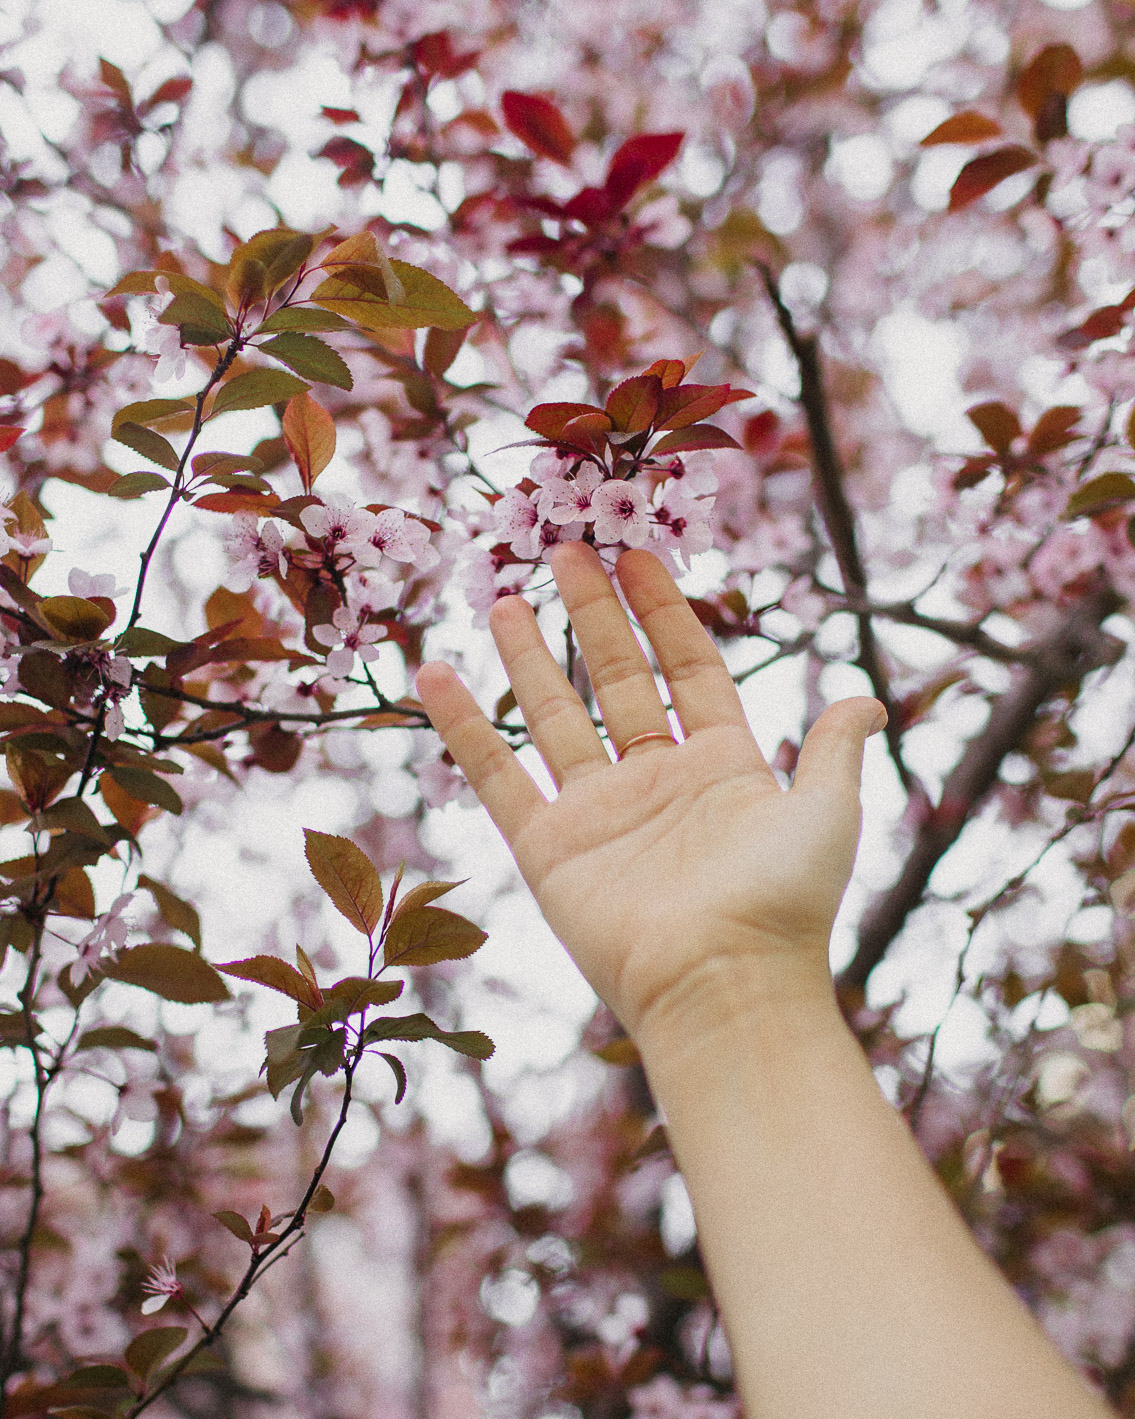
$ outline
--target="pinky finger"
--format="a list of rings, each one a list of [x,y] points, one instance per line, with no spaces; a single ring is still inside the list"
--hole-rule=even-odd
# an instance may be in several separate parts
[[[441,662],[431,662],[421,667],[416,680],[417,691],[431,722],[489,814],[510,845],[537,812],[546,805],[546,800],[507,744],[495,730],[451,667]]]

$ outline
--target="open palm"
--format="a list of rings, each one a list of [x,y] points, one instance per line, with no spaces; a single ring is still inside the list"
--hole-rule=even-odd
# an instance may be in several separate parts
[[[503,834],[545,917],[595,989],[634,1035],[652,1009],[679,1001],[738,955],[759,956],[769,991],[828,992],[827,939],[854,861],[860,823],[858,791],[864,738],[881,724],[881,705],[865,697],[843,701],[823,714],[805,741],[792,790],[782,791],[752,736],[737,690],[718,651],[660,561],[645,551],[625,552],[616,569],[623,592],[658,657],[685,740],[675,746],[653,673],[595,551],[575,542],[557,549],[551,561],[612,743],[627,754],[614,765],[586,710],[546,647],[531,609],[520,597],[505,598],[492,609],[491,630],[530,732],[559,791],[549,803],[448,666],[423,666],[417,686],[431,720]]]

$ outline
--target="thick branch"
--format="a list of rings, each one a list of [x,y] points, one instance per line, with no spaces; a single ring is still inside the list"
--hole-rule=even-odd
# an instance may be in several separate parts
[[[1103,665],[1114,663],[1122,652],[1122,643],[1100,629],[1100,623],[1116,606],[1114,595],[1105,589],[1085,597],[1047,639],[1034,648],[1033,661],[1019,672],[1010,688],[994,702],[988,723],[970,742],[944,784],[940,802],[916,830],[914,840],[898,880],[873,903],[861,922],[857,952],[840,979],[841,986],[861,987],[921,900],[933,871],[993,787],[1005,756],[1020,746],[1035,721],[1038,711],[1062,686]]]
[[[855,601],[867,602],[866,576],[857,543],[854,516],[844,490],[845,472],[833,435],[825,391],[817,338],[801,335],[769,269],[760,268],[782,332],[797,363],[801,384],[800,402],[806,418],[813,454],[813,487],[820,516],[837,561],[846,594]],[[874,633],[870,614],[865,610],[857,613],[859,648],[857,661],[868,677],[875,695],[889,712],[885,735],[888,747],[903,786],[910,792],[918,788],[903,759],[901,740],[901,720],[894,707],[887,674]]]

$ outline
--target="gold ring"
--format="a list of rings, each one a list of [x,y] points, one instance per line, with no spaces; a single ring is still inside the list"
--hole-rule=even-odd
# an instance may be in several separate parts
[[[616,759],[620,760],[625,756],[629,749],[644,742],[653,741],[665,741],[675,745],[678,743],[670,732],[650,731],[635,735],[625,743],[622,748],[616,751]]]

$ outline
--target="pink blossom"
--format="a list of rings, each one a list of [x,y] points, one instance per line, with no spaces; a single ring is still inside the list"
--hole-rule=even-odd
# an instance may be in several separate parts
[[[540,516],[536,502],[513,486],[494,506],[495,530],[509,543],[513,552],[519,557],[532,558],[538,556]]]
[[[431,569],[440,561],[439,553],[430,543],[430,530],[420,521],[395,508],[388,508],[375,515],[374,522],[369,534],[355,554],[361,566],[379,567],[384,556],[396,561],[411,563],[423,571]]]
[[[333,614],[331,625],[324,624],[313,628],[312,637],[322,645],[332,647],[327,656],[326,665],[331,674],[340,678],[348,675],[353,667],[356,652],[364,662],[373,661],[379,653],[374,643],[386,635],[385,627],[371,624],[362,624],[358,614],[341,605]]]
[[[187,355],[181,344],[180,329],[175,325],[161,324],[158,317],[174,297],[167,277],[159,275],[155,281],[157,298],[151,303],[138,347],[142,351],[160,356],[153,377],[159,383],[183,377],[186,369]]]
[[[503,596],[516,593],[523,587],[531,572],[530,566],[502,562],[485,548],[474,546],[469,549],[463,568],[459,568],[458,574],[464,585],[467,602],[474,611],[473,626],[482,628],[488,625],[488,615],[494,603]]]
[[[73,983],[78,984],[104,961],[113,962],[126,944],[129,923],[123,918],[123,913],[132,900],[133,893],[119,895],[108,911],[97,918],[90,931],[77,943],[79,955],[76,961],[72,963],[70,973]]]
[[[269,576],[276,573],[284,577],[287,569],[283,537],[275,522],[267,521],[258,531],[256,515],[250,512],[237,512],[234,517],[232,527],[225,539],[226,551],[234,563],[225,582],[227,589],[238,592],[247,591],[258,577]]]
[[[647,540],[650,530],[647,500],[641,488],[633,483],[617,479],[605,482],[592,496],[592,506],[595,512],[594,528],[596,540],[601,543],[611,544],[621,542],[630,547],[641,547]]]
[[[140,1285],[149,1298],[140,1305],[142,1314],[149,1315],[160,1311],[170,1299],[184,1300],[184,1290],[176,1275],[176,1266],[167,1256],[163,1256],[162,1261],[152,1266],[147,1276]]]
[[[302,525],[312,539],[322,543],[325,553],[332,556],[343,554],[357,556],[361,545],[367,542],[374,527],[375,515],[355,504],[342,495],[331,495],[321,504],[308,505],[300,514]]]
[[[30,561],[35,558],[46,555],[53,546],[52,539],[45,536],[37,536],[33,533],[15,530],[5,534],[8,541],[8,551],[14,552],[21,561]]]
[[[94,597],[114,599],[124,594],[130,588],[117,586],[113,573],[90,575],[76,567],[70,571],[68,577],[68,587],[72,595],[87,599]]]
[[[654,513],[656,532],[663,544],[680,555],[688,570],[691,556],[709,549],[714,544],[710,516],[714,501],[713,497],[694,498],[687,496],[684,483],[673,480],[665,485],[660,503]]]
[[[586,463],[580,467],[574,477],[552,477],[547,479],[540,492],[537,503],[539,514],[554,524],[561,525],[575,521],[589,522],[595,518],[595,512],[592,502],[593,495],[603,482],[603,474],[594,464]]]

